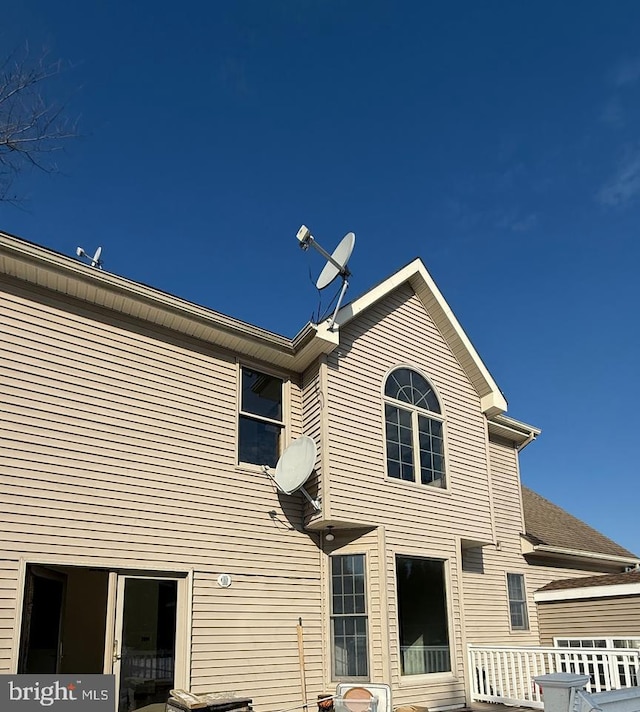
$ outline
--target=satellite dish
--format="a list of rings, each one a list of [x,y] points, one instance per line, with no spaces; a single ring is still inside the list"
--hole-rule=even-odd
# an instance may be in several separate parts
[[[82,257],[86,258],[92,267],[97,267],[98,269],[102,269],[102,262],[101,258],[102,248],[103,247],[99,246],[92,258],[82,247],[76,247],[76,253],[78,257],[82,258]]]
[[[331,318],[328,328],[332,330],[339,310],[348,285],[348,279],[351,275],[347,263],[353,251],[355,243],[355,235],[352,231],[346,234],[332,254],[327,253],[318,243],[305,225],[302,225],[297,234],[300,246],[305,251],[311,246],[324,256],[327,262],[316,282],[317,289],[321,290],[327,287],[339,274],[342,278],[342,285],[335,309]]]
[[[316,447],[315,442],[310,436],[301,436],[292,442],[282,455],[276,466],[275,481],[278,487],[284,494],[291,495],[302,487],[312,473],[316,458]]]
[[[292,442],[287,448],[278,461],[275,474],[272,478],[279,490],[286,495],[291,495],[298,491],[302,492],[305,497],[318,512],[321,508],[319,503],[315,500],[304,490],[303,486],[310,476],[315,465],[317,454],[315,441],[311,437],[303,435]],[[270,477],[268,467],[264,466],[264,471]]]
[[[330,285],[339,274],[343,274],[347,277],[349,273],[346,266],[355,245],[355,233],[349,232],[344,237],[331,255],[331,260],[328,261],[317,280],[316,285],[317,289],[321,290]]]

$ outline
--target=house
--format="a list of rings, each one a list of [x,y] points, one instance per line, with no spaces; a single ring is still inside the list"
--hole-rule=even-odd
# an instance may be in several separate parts
[[[539,644],[542,632],[533,592],[554,580],[622,572],[640,559],[600,535],[567,537],[551,525],[560,511],[520,485],[518,455],[541,431],[508,416],[506,400],[420,260],[415,260],[337,312],[336,326],[307,324],[294,339],[286,338],[0,232],[0,370],[3,416],[0,470],[2,497],[0,668],[2,672],[116,673],[120,691],[120,712],[129,712],[165,699],[170,688],[237,693],[252,698],[257,712],[292,709],[345,681],[391,684],[394,706],[416,703],[433,709],[463,707],[469,691],[467,644]],[[304,488],[321,503],[319,512],[299,493],[283,495],[264,471],[302,434],[312,437],[318,450],[314,471]]]
[[[535,592],[534,597],[538,609],[541,631],[541,643],[572,647],[640,648],[640,570],[636,569],[622,573],[592,576],[557,580],[549,583]]]

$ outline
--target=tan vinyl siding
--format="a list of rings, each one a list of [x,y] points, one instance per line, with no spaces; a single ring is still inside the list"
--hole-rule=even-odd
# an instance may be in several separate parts
[[[356,530],[342,530],[336,531],[336,538],[332,544],[324,544],[327,555],[365,554],[367,589],[367,615],[368,625],[370,681],[375,682],[389,682],[384,677],[384,667],[383,658],[386,653],[383,643],[384,638],[381,627],[381,617],[387,613],[381,609],[381,588],[384,584],[384,573],[381,569],[381,562],[379,557],[378,534],[375,529],[370,531]],[[326,591],[326,600],[330,600],[330,566],[327,566],[327,575],[325,583]],[[331,669],[326,670],[326,685],[330,690],[337,682],[331,678]],[[330,634],[328,629],[326,638],[330,641]],[[330,629],[329,618],[327,624]]]
[[[389,613],[390,662],[394,699],[394,705],[414,705],[434,707],[453,705],[463,705],[465,701],[464,667],[465,659],[462,637],[460,598],[461,594],[457,574],[457,559],[455,543],[444,539],[425,548],[424,542],[417,538],[408,540],[399,532],[387,532],[387,563],[389,594],[388,605]],[[449,641],[452,672],[427,675],[401,675],[400,651],[396,582],[395,570],[396,564],[395,559],[396,555],[420,557],[440,560],[444,562],[447,604],[449,619]]]
[[[445,532],[450,537],[455,535],[491,538],[491,520],[488,496],[487,459],[484,424],[477,393],[417,296],[405,284],[348,325],[342,334],[340,349],[329,357],[328,379],[329,435],[331,446],[331,512],[334,519],[414,528],[416,536]],[[406,364],[423,372],[435,387],[440,399],[445,420],[448,491],[386,478],[384,452],[383,383],[388,370]]]
[[[263,709],[281,709],[294,705],[302,699],[297,636],[298,619],[302,619],[307,692],[311,700],[323,691],[321,650],[322,624],[320,604],[320,580],[318,576],[299,576],[293,565],[290,571],[271,577],[254,577],[241,574],[234,575],[231,588],[220,588],[211,573],[197,573],[194,587],[193,614],[194,633],[192,643],[192,690],[197,691],[231,691],[252,697]]]
[[[541,634],[541,645],[553,645],[553,637],[588,638],[603,637],[640,638],[640,596],[622,596],[597,599],[586,599],[551,602],[542,602],[538,604],[538,612]]]
[[[323,398],[320,375],[320,364],[316,363],[303,374],[301,391],[302,401],[302,433],[312,438],[316,444],[317,452],[317,459],[315,469],[305,487],[312,497],[316,497],[321,494],[322,485],[323,441],[322,421],[323,411]],[[306,516],[313,516],[311,505],[307,505]]]
[[[290,441],[296,438],[303,433],[303,394],[297,377],[293,377],[288,385],[289,393],[289,429]]]
[[[460,583],[458,575],[457,537],[492,540],[492,521],[489,499],[487,450],[484,419],[476,391],[417,296],[406,284],[373,306],[342,330],[339,350],[328,357],[327,394],[330,448],[330,503],[332,520],[384,526],[385,532],[389,657],[388,661],[395,704],[417,704],[431,707],[465,704],[464,661]],[[431,381],[439,396],[445,421],[448,490],[444,490],[386,478],[385,441],[382,393],[384,380],[390,369],[404,365],[418,369]],[[444,560],[446,574],[452,671],[448,673],[401,677],[400,670],[395,571],[396,554]]]
[[[215,610],[219,588],[207,595],[202,591],[221,573],[230,573],[236,581],[229,595],[247,603],[248,620],[268,619],[256,627],[257,640],[267,640],[274,625],[293,626],[293,640],[276,636],[268,664],[289,677],[276,693],[262,684],[263,697],[256,688],[255,705],[259,712],[298,704],[300,697],[295,631],[298,614],[309,618],[312,642],[320,625],[320,582],[318,545],[302,528],[303,502],[301,495],[281,496],[259,467],[236,467],[237,365],[235,357],[182,338],[60,298],[33,298],[21,285],[11,284],[0,295],[0,384],[3,394],[0,473],[2,530],[0,548],[34,562],[54,559],[60,564],[154,571],[195,571],[193,673],[202,690],[226,675],[241,695],[249,692],[239,682],[242,653],[225,661],[198,644],[203,636],[227,636],[227,624]],[[267,616],[259,599],[262,592],[283,592],[283,601],[309,600],[289,607],[288,620],[279,615]],[[291,403],[288,421],[292,438],[302,431],[302,394],[295,378],[290,385]],[[320,692],[321,666],[310,652],[307,668],[310,695]],[[257,672],[255,641],[239,637],[238,645],[248,644],[244,674],[247,681]],[[16,624],[11,605],[0,610]],[[0,645],[8,644],[4,628],[0,628]]]
[[[589,575],[589,571],[565,567],[558,564],[534,565],[526,561],[521,552],[522,513],[521,494],[517,451],[513,445],[499,438],[494,438],[489,444],[495,519],[496,539],[500,547],[488,546],[474,550],[464,557],[467,562],[462,574],[464,591],[464,609],[467,643],[490,645],[540,645],[538,610],[533,600],[534,592],[553,580],[585,576]],[[529,631],[511,630],[506,579],[506,572],[524,575],[529,625]]]
[[[477,549],[464,556],[469,565],[463,568],[464,601],[467,642],[473,644],[538,645],[537,620],[533,603],[533,590],[529,568],[521,552],[520,535],[522,531],[522,511],[517,459],[518,455],[514,446],[504,441],[491,441],[489,445],[496,537],[499,549],[492,545]],[[524,574],[529,625],[529,631],[511,631],[506,577],[506,573]]]
[[[16,618],[18,606],[18,561],[10,560],[0,560],[0,674],[12,673],[14,657],[14,638]]]

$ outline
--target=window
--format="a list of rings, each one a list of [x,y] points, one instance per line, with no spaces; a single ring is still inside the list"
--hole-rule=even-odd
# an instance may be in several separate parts
[[[348,678],[368,678],[368,641],[365,584],[365,556],[361,554],[355,555],[337,555],[331,557],[331,625],[333,672],[333,679]]]
[[[387,464],[387,472],[389,477],[437,487],[445,487],[444,443],[443,428],[440,405],[432,387],[422,375],[408,368],[398,368],[388,375],[385,385],[385,421]]]
[[[526,601],[526,597],[523,574],[517,574],[507,573],[507,582],[509,605],[511,630],[529,630]]]
[[[615,656],[586,653],[587,656],[569,657],[564,659],[561,664],[561,672],[578,672],[582,674],[589,674],[591,678],[590,684],[599,684],[602,689],[606,689],[611,684],[615,690],[624,687],[637,687],[639,683],[639,676],[634,664],[625,655]],[[592,639],[572,638],[554,638],[555,646],[565,648],[584,648],[629,649],[640,648],[640,638],[596,638]],[[585,657],[588,662],[585,667]]]
[[[401,671],[403,675],[412,675],[451,671],[448,631],[448,624],[444,561],[397,556],[396,563],[399,634],[401,658]]]
[[[280,453],[280,444],[283,427],[283,380],[248,368],[241,368],[241,395],[239,421],[239,436],[238,459],[240,463],[250,463],[275,467]]]

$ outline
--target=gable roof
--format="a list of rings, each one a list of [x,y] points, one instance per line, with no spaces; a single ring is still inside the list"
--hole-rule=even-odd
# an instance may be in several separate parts
[[[505,398],[421,260],[417,258],[380,283],[340,309],[336,317],[335,324],[338,330],[346,325],[371,306],[385,297],[401,285],[408,283],[421,301],[433,320],[480,396],[482,410],[490,417],[506,411],[507,403]],[[329,330],[329,320],[322,325],[325,330]]]
[[[581,599],[604,598],[618,596],[640,596],[640,569],[635,569],[627,572],[557,580],[551,582],[534,592],[534,601],[539,602],[561,601]]]
[[[522,486],[522,496],[525,526],[525,538],[531,547],[523,553],[538,553],[552,555],[579,556],[611,561],[631,565],[640,563],[640,559],[631,552],[610,539],[584,522],[525,486]]]

